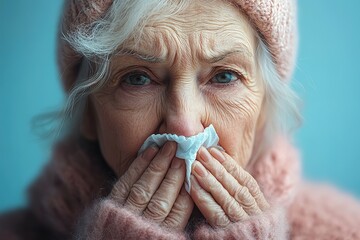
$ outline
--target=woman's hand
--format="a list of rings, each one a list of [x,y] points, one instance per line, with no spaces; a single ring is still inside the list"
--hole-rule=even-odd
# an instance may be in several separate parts
[[[244,220],[249,216],[258,214],[267,209],[269,205],[263,195],[255,179],[241,167],[227,154],[215,148],[211,148],[208,152],[207,148],[201,147],[198,153],[197,159],[193,165],[191,180],[192,187],[191,190],[191,196],[194,202],[207,220],[209,224],[215,227],[224,227],[233,222]]]
[[[160,150],[156,147],[150,147],[134,160],[128,170],[123,174],[115,185],[110,195],[111,198],[120,204],[134,212],[162,225],[173,229],[184,230],[193,209],[194,204],[190,196],[185,190],[183,186],[185,175],[185,161],[175,158],[176,147],[176,143],[172,142],[167,142]]]

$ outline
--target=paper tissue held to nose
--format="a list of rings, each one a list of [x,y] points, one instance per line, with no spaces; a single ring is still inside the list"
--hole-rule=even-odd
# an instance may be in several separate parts
[[[213,147],[218,147],[219,138],[213,126],[214,125],[209,125],[204,131],[193,136],[187,137],[183,136],[179,136],[175,134],[154,134],[148,137],[143,144],[138,153],[141,154],[146,149],[153,144],[155,144],[159,147],[163,146],[167,141],[173,141],[177,142],[177,146],[176,157],[180,159],[184,159],[186,166],[186,172],[185,187],[187,192],[190,193],[191,186],[190,179],[191,171],[191,167],[194,161],[195,161],[196,155],[200,147],[203,146],[206,148]]]

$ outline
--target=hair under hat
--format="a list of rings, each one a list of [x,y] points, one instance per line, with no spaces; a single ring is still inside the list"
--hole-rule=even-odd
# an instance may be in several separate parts
[[[294,68],[297,44],[296,6],[293,0],[233,0],[233,3],[237,5],[247,16],[267,46],[280,77],[286,81],[291,77]],[[114,0],[68,0],[64,7],[61,25],[61,32],[66,33],[74,31],[77,27],[87,25],[104,16]],[[59,34],[58,49],[58,58],[61,77],[65,89],[69,91],[77,78],[79,72],[82,56],[71,47],[69,43],[62,39]]]

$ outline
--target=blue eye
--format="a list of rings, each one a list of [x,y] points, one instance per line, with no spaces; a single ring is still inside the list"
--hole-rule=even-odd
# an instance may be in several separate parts
[[[230,82],[238,80],[239,78],[237,74],[233,72],[229,71],[225,71],[217,74],[211,79],[211,82],[215,83],[219,83],[223,84],[230,83]]]
[[[123,78],[123,82],[124,82],[127,84],[135,86],[140,86],[147,85],[151,83],[151,79],[150,78],[147,74],[143,73],[130,73]]]

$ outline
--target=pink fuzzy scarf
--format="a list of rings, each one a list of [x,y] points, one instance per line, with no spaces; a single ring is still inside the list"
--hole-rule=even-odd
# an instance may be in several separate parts
[[[66,238],[72,237],[76,232],[79,239],[109,239],[105,236],[121,236],[121,238],[153,239],[158,238],[187,238],[190,233],[175,233],[170,230],[160,228],[159,226],[129,212],[106,198],[116,178],[103,159],[96,144],[78,140],[72,139],[61,143],[56,146],[52,159],[45,168],[42,174],[30,189],[30,198],[31,208],[36,216],[56,235]],[[299,167],[298,154],[285,138],[277,138],[271,149],[258,159],[248,171],[255,177],[267,198],[273,206],[270,211],[260,216],[255,216],[244,222],[231,224],[227,229],[213,229],[204,222],[195,222],[196,226],[192,227],[191,235],[197,239],[221,239],[225,238],[258,239],[268,238],[275,239],[282,239],[287,238],[288,228],[286,217],[286,209],[292,201],[299,182]]]

